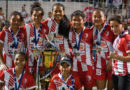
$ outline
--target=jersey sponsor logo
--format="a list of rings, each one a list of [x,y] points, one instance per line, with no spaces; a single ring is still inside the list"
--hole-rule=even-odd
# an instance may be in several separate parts
[[[64,38],[60,35],[56,35],[56,38],[58,39],[62,39]]]
[[[41,45],[42,43],[42,38],[39,38],[38,44]]]
[[[103,47],[107,47],[106,43],[103,41],[102,40],[100,46]]]
[[[80,49],[81,51],[84,50],[84,44],[81,43],[80,45]]]
[[[20,42],[17,48],[20,49],[22,48],[20,44]]]

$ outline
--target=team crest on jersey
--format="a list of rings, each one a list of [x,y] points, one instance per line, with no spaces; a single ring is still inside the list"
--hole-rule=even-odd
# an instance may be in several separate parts
[[[100,46],[103,47],[107,47],[107,43],[106,45],[105,41],[101,41],[101,42]]]
[[[24,82],[25,83],[27,83],[27,79],[25,77]]]
[[[87,81],[90,82],[92,78],[91,77],[89,74],[88,76],[86,76]]]
[[[106,34],[106,36],[109,36],[109,31],[107,31]]]
[[[86,38],[88,37],[88,34],[85,34]]]

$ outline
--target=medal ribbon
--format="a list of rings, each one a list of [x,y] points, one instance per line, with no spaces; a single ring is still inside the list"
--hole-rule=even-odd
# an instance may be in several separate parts
[[[80,44],[83,32],[83,29],[80,33],[79,41],[77,41],[76,36],[76,31],[74,29],[75,37],[76,47],[78,51],[80,48]]]
[[[20,32],[19,34],[20,29],[19,29],[16,36],[17,37],[16,39],[12,30],[10,30],[13,40],[15,49],[17,49],[19,40],[20,38]]]
[[[63,77],[61,73],[61,78],[65,85],[69,88],[71,89],[69,90],[74,90],[74,79],[72,75],[71,73],[70,79],[71,77],[72,86],[67,85],[67,84],[63,79]]]
[[[96,34],[97,40],[96,44],[100,46],[102,37],[102,35],[105,30],[107,26],[107,25],[106,23],[101,33],[100,34],[100,38],[98,37],[98,33],[99,33],[97,29],[96,30]]]
[[[20,86],[22,82],[22,79],[24,74],[24,70],[23,68],[22,74],[20,78],[20,81],[18,87],[17,86],[17,81],[16,72],[14,68],[14,74],[15,86],[15,90],[19,90]]]
[[[42,25],[40,25],[38,32],[38,38],[36,34],[36,29],[34,25],[34,42],[36,46],[39,40],[40,35],[42,27]]]

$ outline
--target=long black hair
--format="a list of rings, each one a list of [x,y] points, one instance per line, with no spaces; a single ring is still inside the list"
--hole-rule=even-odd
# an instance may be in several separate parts
[[[59,24],[58,30],[58,34],[63,36],[64,37],[68,39],[69,35],[70,27],[70,22],[66,15],[65,14]],[[52,11],[54,7],[56,6],[60,6],[64,9],[62,10],[65,10],[65,6],[63,4],[59,3],[55,3],[52,7]]]
[[[70,22],[67,17],[65,14],[60,22],[58,30],[58,34],[62,35],[66,38],[70,37],[69,36],[70,26]]]

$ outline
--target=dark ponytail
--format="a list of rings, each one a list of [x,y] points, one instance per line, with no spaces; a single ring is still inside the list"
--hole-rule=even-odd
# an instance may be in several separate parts
[[[58,34],[62,35],[63,36],[68,39],[69,35],[70,27],[70,22],[67,17],[65,14],[60,22],[58,30]]]

